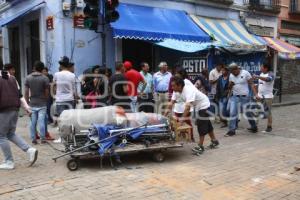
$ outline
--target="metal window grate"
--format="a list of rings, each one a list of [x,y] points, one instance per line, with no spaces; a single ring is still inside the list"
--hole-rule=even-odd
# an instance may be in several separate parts
[[[290,3],[290,13],[299,13],[300,15],[300,0],[291,0]]]
[[[251,10],[265,11],[280,12],[281,0],[244,0],[244,4],[248,6]]]

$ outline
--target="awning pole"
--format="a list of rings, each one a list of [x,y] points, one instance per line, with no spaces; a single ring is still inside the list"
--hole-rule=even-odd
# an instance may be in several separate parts
[[[277,76],[278,62],[278,52],[276,51],[274,51],[274,55],[273,59],[274,67],[273,65],[274,69],[274,71],[273,69],[274,73],[275,78]]]

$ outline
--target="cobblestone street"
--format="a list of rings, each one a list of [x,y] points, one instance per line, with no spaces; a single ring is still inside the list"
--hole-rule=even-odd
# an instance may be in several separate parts
[[[216,132],[221,144],[218,149],[206,151],[202,156],[193,156],[190,149],[194,144],[185,145],[183,149],[171,150],[166,153],[166,160],[162,163],[153,163],[147,154],[135,154],[122,157],[123,165],[117,169],[111,169],[107,161],[103,169],[99,169],[99,160],[87,160],[82,162],[79,170],[71,173],[66,167],[68,156],[54,163],[51,158],[60,154],[48,145],[37,145],[39,152],[39,159],[33,167],[27,168],[27,156],[13,145],[16,167],[14,171],[0,171],[0,199],[28,200],[33,199],[68,199],[72,200],[81,199],[175,199],[234,200],[275,199],[300,200],[300,172],[295,171],[293,167],[300,166],[300,121],[299,117],[300,105],[274,108],[274,131],[270,134],[260,132],[256,134],[248,133],[245,129],[249,125],[242,119],[237,136],[230,138],[222,137],[227,129],[220,129],[220,124],[215,124]],[[19,120],[18,132],[29,141],[28,118],[24,117]],[[260,122],[260,131],[265,129],[264,122]],[[56,146],[62,150],[62,146]]]

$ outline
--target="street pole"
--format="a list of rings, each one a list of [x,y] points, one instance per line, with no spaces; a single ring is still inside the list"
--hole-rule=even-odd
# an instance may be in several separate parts
[[[101,7],[102,11],[102,31],[101,35],[102,41],[102,66],[105,67],[106,67],[106,35],[105,24],[106,26],[105,17],[105,0],[101,0],[102,2],[102,6],[101,4],[102,8]]]

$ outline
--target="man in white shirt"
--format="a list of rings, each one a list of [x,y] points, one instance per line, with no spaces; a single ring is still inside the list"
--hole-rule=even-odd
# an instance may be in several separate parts
[[[200,137],[199,146],[193,148],[193,151],[199,154],[204,153],[204,148],[203,146],[205,135],[209,134],[211,139],[211,143],[210,147],[213,148],[219,145],[219,141],[215,139],[214,130],[211,122],[209,118],[209,115],[206,110],[210,107],[210,103],[208,97],[204,94],[199,91],[194,85],[186,85],[183,79],[175,76],[171,82],[173,93],[170,105],[168,111],[165,113],[167,114],[171,111],[176,101],[181,101],[185,103],[185,107],[182,119],[183,120],[189,116],[192,107],[196,111],[197,115],[196,123]]]
[[[185,100],[184,102],[182,98],[176,98],[176,100],[173,108],[174,114],[177,118],[181,118],[184,112],[185,108]],[[193,84],[188,78],[188,74],[185,68],[178,68],[180,69],[176,69],[176,73],[175,76],[179,77],[183,79],[184,79],[185,86],[186,86],[190,85],[193,86]],[[190,117],[192,115],[193,109],[191,106],[190,115],[189,113],[188,117],[183,121],[191,127],[190,132],[191,130],[191,138],[194,142],[193,129],[192,121]]]
[[[238,118],[239,113],[242,108],[246,116],[251,127],[247,129],[255,134],[257,131],[257,126],[255,121],[253,117],[253,113],[249,110],[250,108],[249,86],[250,86],[256,98],[259,98],[257,92],[255,88],[251,74],[247,71],[240,68],[235,62],[229,65],[231,72],[229,79],[229,90],[231,91],[229,94],[229,101],[228,103],[230,116],[229,121],[229,130],[225,136],[232,136],[236,134],[235,132],[237,128]]]
[[[261,74],[258,76],[253,76],[254,78],[258,80],[258,94],[259,98],[264,100],[266,104],[267,110],[267,116],[268,120],[267,129],[264,131],[267,132],[271,132],[272,130],[272,111],[271,113],[273,99],[274,95],[273,96],[274,80],[274,76],[273,72],[270,71],[271,67],[268,63],[264,63],[261,67]]]
[[[219,78],[222,74],[222,69],[223,65],[220,63],[218,63],[214,69],[210,71],[209,76],[209,81],[211,85],[211,90],[209,94],[214,97],[216,94],[216,92],[217,82]]]
[[[56,96],[55,94],[56,103],[57,115],[60,116],[60,115],[64,110],[73,109],[75,108],[76,84],[75,86],[76,78],[74,73],[72,73],[74,64],[70,62],[69,58],[65,56],[59,62],[61,71],[54,74],[54,85],[56,89]]]
[[[211,89],[208,95],[210,100],[213,105],[211,105],[210,111],[216,114],[216,110],[218,110],[218,105],[216,101],[215,100],[216,92],[217,82],[219,78],[222,74],[223,63],[219,62],[215,65],[215,67],[214,69],[210,71],[209,76],[209,81],[211,88]]]

